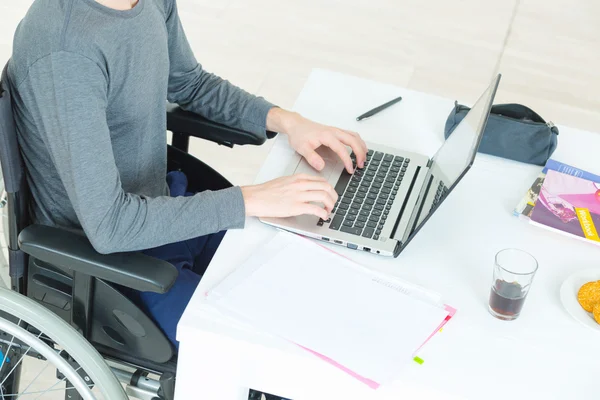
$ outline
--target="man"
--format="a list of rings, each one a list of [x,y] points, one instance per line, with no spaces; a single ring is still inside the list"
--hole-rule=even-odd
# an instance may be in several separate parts
[[[356,154],[358,167],[363,167],[367,148],[357,134],[321,125],[274,106],[262,98],[254,96],[203,70],[194,57],[181,25],[175,0],[36,0],[17,29],[9,72],[14,89],[15,113],[19,137],[33,199],[33,217],[39,223],[74,228],[82,228],[96,250],[102,253],[138,251],[172,262],[181,271],[174,287],[165,295],[142,293],[141,298],[150,314],[176,346],[176,324],[220,241],[223,231],[243,227],[246,216],[277,217],[310,214],[326,219],[338,196],[325,180],[308,176],[284,177],[264,184],[179,196],[172,185],[185,177],[169,176],[170,191],[166,177],[166,100],[218,122],[263,135],[269,130],[287,134],[291,145],[317,169],[324,168],[324,162],[314,150],[321,145],[329,146],[342,158],[349,172],[353,166],[345,146],[351,147]]]

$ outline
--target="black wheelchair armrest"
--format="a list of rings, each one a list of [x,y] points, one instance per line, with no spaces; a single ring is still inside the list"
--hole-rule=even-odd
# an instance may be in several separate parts
[[[177,269],[171,263],[138,253],[118,253],[104,255],[96,252],[89,241],[85,236],[59,228],[41,225],[32,225],[22,230],[19,236],[20,249],[27,254],[49,264],[68,269],[140,291],[149,291],[159,293],[165,293],[170,289],[178,275]]]
[[[189,112],[184,110],[177,105],[169,103],[167,106],[167,130],[176,133],[212,141],[225,146],[233,147],[233,145],[260,145],[264,143],[267,138],[271,138],[277,135],[273,132],[267,131],[265,136],[226,126],[209,120],[195,113]]]

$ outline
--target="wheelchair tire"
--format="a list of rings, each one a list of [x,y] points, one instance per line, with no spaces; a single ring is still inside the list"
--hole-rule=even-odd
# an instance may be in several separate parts
[[[78,370],[84,371],[94,384],[94,390],[100,393],[104,399],[117,400],[124,400],[128,399],[122,386],[102,357],[90,343],[72,327],[53,313],[34,301],[16,292],[0,287],[0,310],[7,315],[23,321],[40,331],[54,342],[58,347],[66,352],[79,366]],[[24,342],[49,361],[53,361],[55,366],[65,365],[65,359],[58,355],[58,352],[47,345],[37,336],[30,333],[21,327],[5,318],[0,318],[0,331],[6,332]],[[73,379],[72,384],[84,399],[96,399],[96,397],[90,397],[90,390],[85,384],[81,387],[82,377],[78,386],[77,379]],[[73,370],[77,374],[82,374],[71,367],[71,371],[67,369],[60,371],[69,379],[69,372],[73,377]]]

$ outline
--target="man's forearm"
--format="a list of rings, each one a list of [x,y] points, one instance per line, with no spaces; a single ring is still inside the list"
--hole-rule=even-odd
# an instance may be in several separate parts
[[[268,131],[276,132],[279,133],[288,134],[294,125],[296,125],[302,117],[297,113],[285,110],[278,107],[274,107],[268,111],[266,125]]]

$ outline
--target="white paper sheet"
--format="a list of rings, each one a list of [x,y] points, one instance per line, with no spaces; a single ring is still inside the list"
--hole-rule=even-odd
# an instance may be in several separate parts
[[[361,376],[379,383],[388,382],[404,364],[410,361],[414,353],[449,313],[438,305],[440,299],[434,294],[424,295],[425,291],[415,286],[374,273],[311,241],[288,233],[280,233],[209,293],[208,300],[222,311],[327,357]]]

